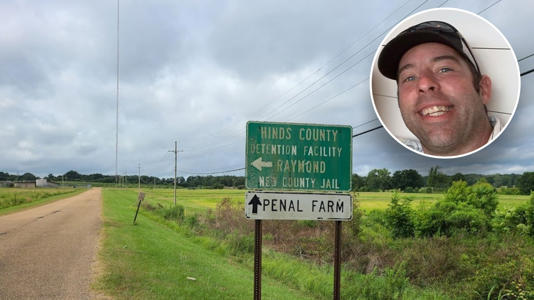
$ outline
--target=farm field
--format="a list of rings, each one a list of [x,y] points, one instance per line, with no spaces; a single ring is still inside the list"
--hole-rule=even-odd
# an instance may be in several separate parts
[[[187,213],[199,213],[207,209],[215,209],[218,203],[227,198],[237,205],[243,205],[246,190],[230,189],[177,189],[177,203],[185,207]],[[358,192],[352,194],[360,209],[364,211],[369,211],[374,209],[378,209],[382,210],[387,208],[393,193],[389,192]],[[146,200],[150,203],[154,205],[160,204],[164,206],[174,203],[173,189],[159,189],[142,189],[146,194]],[[442,194],[420,193],[399,193],[401,198],[409,198],[413,200],[411,204],[414,208],[420,206],[426,207],[442,197]],[[498,208],[512,208],[527,203],[529,196],[523,195],[498,195],[499,204]]]
[[[44,204],[53,201],[76,195],[86,190],[87,189],[73,188],[33,188],[29,189],[17,188],[0,188],[0,215],[14,212],[31,207]]]
[[[227,198],[236,205],[244,203],[245,190],[233,189],[176,189],[177,203],[185,207],[187,213],[200,213],[208,209],[215,209],[218,203]],[[145,199],[150,203],[154,205],[160,204],[164,206],[167,206],[174,203],[174,194],[173,189],[159,189],[143,189],[143,191],[146,195]]]
[[[355,198],[358,199],[359,206],[362,210],[367,211],[374,209],[386,209],[391,200],[393,193],[389,192],[357,192]],[[408,198],[412,199],[411,204],[413,208],[420,206],[427,207],[437,200],[442,198],[444,194],[430,193],[399,193],[400,198]],[[498,208],[513,208],[528,202],[529,196],[525,195],[497,195],[497,197],[499,204]]]

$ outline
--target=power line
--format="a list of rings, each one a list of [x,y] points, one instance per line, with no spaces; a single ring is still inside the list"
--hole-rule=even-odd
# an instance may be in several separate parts
[[[502,1],[503,0],[497,0],[497,1],[490,5],[481,11],[477,13],[479,14],[481,14],[498,3]]]
[[[358,50],[353,53],[340,63],[331,69],[325,74],[316,80],[296,94],[287,100],[278,107],[280,110],[285,105],[307,90],[312,87],[320,81],[325,78],[334,71],[349,61],[378,39],[380,37],[389,31],[393,26],[391,26],[383,32],[374,38]],[[300,98],[288,107],[290,107],[299,102],[324,86],[333,80],[333,78],[326,83],[322,85],[317,89]],[[418,9],[429,0],[425,0],[414,9],[412,10],[401,19],[403,19],[410,15]],[[364,59],[360,59],[357,63],[335,76],[334,79],[346,72]],[[276,110],[270,114],[265,117],[274,117],[276,114]],[[372,53],[366,56],[366,57],[372,54]]]
[[[379,119],[375,118],[374,119],[367,121],[356,126],[351,127],[354,129],[355,129],[359,127],[363,126],[378,120]]]
[[[291,107],[298,103],[307,97],[313,94],[336,79],[356,66],[360,63],[365,59],[371,56],[374,52],[375,51],[372,51],[364,57],[359,60],[355,63],[351,65],[335,76],[307,94],[300,98],[296,101],[289,105],[287,108]]]
[[[354,84],[348,88],[337,94],[325,100],[296,116],[295,117],[297,118],[311,111],[316,109],[321,106],[342,95],[355,88],[359,85],[368,80],[368,78],[366,78]]]
[[[518,62],[520,62],[530,57],[534,56],[534,53],[533,53],[529,55],[520,59],[518,59]]]
[[[533,69],[531,69],[528,71],[521,73],[520,76],[522,76],[532,73],[534,71],[534,67]]]
[[[373,131],[378,129],[383,128],[382,124],[381,126],[376,127],[365,131],[363,132],[352,135],[353,138]]]
[[[298,82],[295,86],[287,91],[284,95],[287,94],[308,79],[317,73],[344,53],[358,43],[363,40],[363,37],[354,42],[349,46],[345,48],[338,52],[338,54],[333,57],[314,71],[314,72],[307,76],[302,80]],[[392,12],[378,24],[372,28],[377,28],[390,18],[393,14],[405,6],[410,0],[408,0],[402,5],[396,9]],[[296,94],[292,97],[288,99],[278,107],[274,107],[276,108],[268,114],[274,113],[279,108],[285,105],[289,101],[297,96],[305,90],[311,86],[308,86]],[[320,78],[311,84],[312,87],[317,81],[319,81],[326,76],[331,72],[338,68],[341,65],[337,65]],[[367,32],[364,36],[368,35],[372,30]],[[352,56],[347,59],[350,59],[353,55]]]
[[[242,170],[245,170],[244,166],[243,168],[239,168],[235,169],[222,171],[210,172],[190,172],[182,171],[191,175],[212,175],[216,174],[229,173]]]

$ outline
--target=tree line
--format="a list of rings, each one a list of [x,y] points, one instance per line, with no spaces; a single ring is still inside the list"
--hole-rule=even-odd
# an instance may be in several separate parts
[[[408,192],[425,192],[444,191],[449,188],[454,181],[464,180],[468,185],[472,185],[482,180],[499,189],[499,193],[516,194],[529,194],[534,188],[534,172],[526,172],[522,174],[495,174],[489,175],[457,173],[453,175],[447,175],[440,171],[438,165],[430,168],[428,175],[424,176],[413,169],[398,170],[392,173],[386,169],[374,169],[368,172],[367,176],[352,174],[352,187],[355,192],[397,190]],[[225,176],[201,176],[177,177],[177,186],[187,188],[222,188],[226,187],[239,188],[245,188],[245,177],[224,175]],[[60,175],[50,174],[44,178],[51,182],[60,183],[66,181],[92,182],[96,183],[113,184],[118,181],[122,184],[138,184],[138,175],[133,175],[116,177],[112,175],[104,175],[99,173],[84,175],[72,170]],[[140,175],[140,180],[143,185],[173,186],[174,178],[161,178],[153,176]],[[18,175],[0,172],[0,181],[33,181],[38,178],[30,173]]]
[[[396,171],[392,174],[388,169],[374,169],[368,172],[367,176],[352,175],[352,187],[354,191],[375,191],[398,190],[406,192],[423,192],[446,191],[454,181],[465,181],[469,186],[481,181],[491,184],[495,188],[499,188],[500,193],[511,194],[529,194],[531,190],[534,190],[534,172],[526,172],[521,175],[517,174],[495,174],[489,175],[457,173],[453,175],[449,175],[445,174],[439,170],[439,166],[435,166],[430,168],[429,172],[427,176],[423,176],[413,169],[408,169]]]
[[[57,183],[68,182],[83,182],[92,183],[113,184],[118,183],[122,185],[136,184],[140,181],[142,185],[174,186],[174,177],[168,178],[162,178],[151,176],[141,175],[140,178],[136,175],[122,175],[117,178],[113,175],[105,175],[97,173],[86,175],[78,173],[77,171],[72,170],[60,175],[56,175],[50,174],[44,178],[51,182]],[[232,176],[226,175],[224,176],[190,176],[186,178],[180,176],[176,178],[177,186],[187,188],[205,187],[206,188],[222,188],[226,187],[245,188],[245,177],[241,176]],[[0,181],[35,181],[38,177],[29,172],[22,175],[16,175],[3,172],[0,172]]]

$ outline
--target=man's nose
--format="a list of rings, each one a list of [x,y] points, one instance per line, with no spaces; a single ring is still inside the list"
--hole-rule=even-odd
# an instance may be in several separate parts
[[[418,88],[420,93],[430,92],[430,91],[434,92],[435,91],[439,88],[439,84],[433,73],[428,71],[425,71],[420,74],[418,82]]]

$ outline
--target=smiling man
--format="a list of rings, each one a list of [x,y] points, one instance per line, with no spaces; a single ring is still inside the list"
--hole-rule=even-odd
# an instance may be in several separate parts
[[[488,117],[486,105],[490,100],[492,87],[491,80],[487,75],[481,75],[478,65],[465,40],[457,30],[448,23],[437,21],[429,21],[413,26],[402,32],[386,45],[379,56],[378,65],[380,72],[386,77],[397,81],[398,103],[402,117],[407,127],[419,140],[402,141],[407,145],[418,151],[437,156],[453,156],[465,154],[479,148],[495,137],[501,129],[500,120]]]

